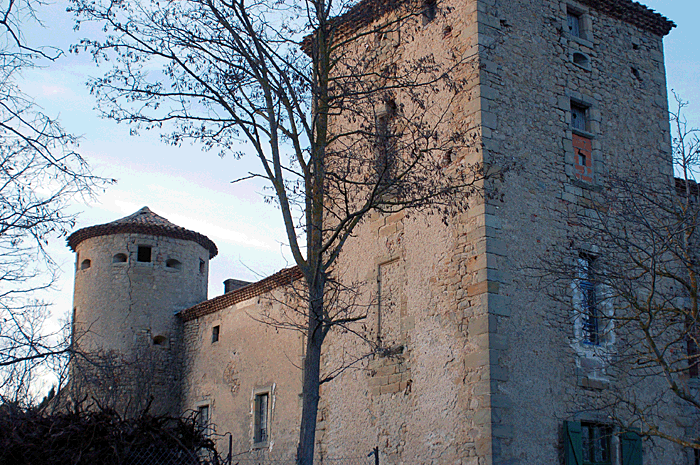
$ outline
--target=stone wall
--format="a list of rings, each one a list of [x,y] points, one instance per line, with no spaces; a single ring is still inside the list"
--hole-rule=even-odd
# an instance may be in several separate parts
[[[76,347],[84,356],[74,357],[72,371],[73,387],[83,389],[94,383],[101,386],[94,395],[98,397],[109,394],[119,410],[137,411],[147,403],[150,396],[154,396],[152,412],[173,414],[179,411],[179,388],[181,381],[179,367],[180,327],[174,313],[207,299],[209,251],[195,242],[158,236],[138,234],[116,234],[90,238],[83,241],[77,246],[74,300],[73,333]],[[150,262],[138,262],[137,257],[138,246],[151,246],[151,258]],[[103,377],[111,378],[114,382],[101,381]]]
[[[575,334],[574,300],[554,302],[535,278],[547,258],[569,254],[574,262],[581,252],[596,254],[596,244],[579,231],[576,216],[591,214],[608,175],[638,177],[658,186],[671,181],[671,161],[664,67],[661,36],[606,15],[582,3],[547,0],[483,0],[479,18],[480,33],[499,45],[484,50],[481,82],[483,106],[491,117],[484,118],[484,158],[496,164],[515,161],[516,167],[499,187],[503,200],[488,204],[495,226],[487,237],[489,270],[505,272],[499,286],[489,286],[488,301],[493,324],[490,328],[493,370],[502,374],[491,385],[492,397],[502,399],[492,412],[494,436],[494,464],[562,463],[562,425],[564,420],[608,421],[605,413],[588,410],[611,385],[604,361]],[[679,463],[680,451],[672,446],[661,448],[645,444],[645,463]],[[572,37],[567,28],[567,9],[581,16],[582,37]],[[588,121],[582,130],[572,129],[572,113],[583,107]],[[651,396],[656,382],[650,378],[644,385],[623,395]],[[668,413],[670,431],[677,427],[669,420],[683,413],[678,410]],[[588,61],[577,63],[573,55],[584,54]],[[497,309],[490,305],[494,298],[500,303]]]
[[[301,408],[300,395],[301,391],[303,342],[300,332],[274,326],[273,321],[288,324],[297,316],[284,304],[290,297],[282,287],[262,296],[250,298],[210,314],[185,321],[183,335],[184,361],[183,413],[189,414],[207,406],[213,431],[219,434],[230,433],[233,439],[233,454],[253,451],[253,455],[293,458],[296,452]],[[269,393],[268,418],[268,440],[259,444],[255,442],[255,394]],[[216,436],[220,452],[227,453],[228,438]],[[218,327],[217,337],[213,338],[213,327]]]

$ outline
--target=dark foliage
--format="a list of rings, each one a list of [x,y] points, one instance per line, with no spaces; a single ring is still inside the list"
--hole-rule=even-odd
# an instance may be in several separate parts
[[[135,418],[122,418],[112,409],[92,409],[86,410],[79,408],[70,411],[48,414],[39,409],[25,409],[9,404],[5,404],[0,407],[0,465],[57,465],[130,464],[147,463],[156,465],[167,464],[199,464],[204,452],[209,459],[216,456],[213,441],[205,436],[198,428],[194,417],[178,418],[155,416],[145,413]]]

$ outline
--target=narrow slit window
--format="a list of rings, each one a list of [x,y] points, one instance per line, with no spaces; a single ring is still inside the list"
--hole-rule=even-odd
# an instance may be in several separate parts
[[[255,394],[254,411],[254,442],[258,444],[267,443],[269,435],[268,426],[268,418],[269,392]]]
[[[219,341],[220,333],[220,325],[216,325],[212,327],[211,340],[212,343],[215,343]]]
[[[197,418],[197,423],[198,429],[206,435],[209,434],[210,414],[208,405],[198,407]]]
[[[594,257],[584,253],[580,253],[578,260],[578,286],[580,294],[580,301],[579,310],[582,321],[582,336],[585,343],[596,345],[600,343],[598,305],[597,300],[594,270]]]
[[[147,246],[139,245],[137,251],[137,261],[140,262],[151,262],[152,251],[152,247],[151,246]]]
[[[204,274],[206,270],[206,264],[204,260],[200,259],[199,262],[199,272],[202,274]]]

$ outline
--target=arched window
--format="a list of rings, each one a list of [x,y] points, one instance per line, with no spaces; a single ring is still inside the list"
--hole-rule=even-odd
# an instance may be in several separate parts
[[[180,261],[171,258],[166,261],[166,267],[169,268],[179,270],[182,268],[182,264]]]
[[[157,335],[153,337],[153,345],[164,346],[167,340],[167,339],[164,335]]]
[[[126,254],[120,253],[113,255],[112,263],[123,263],[127,262],[127,258]]]
[[[88,259],[86,259],[82,261],[80,265],[80,269],[83,270],[90,268],[91,264],[91,261]]]

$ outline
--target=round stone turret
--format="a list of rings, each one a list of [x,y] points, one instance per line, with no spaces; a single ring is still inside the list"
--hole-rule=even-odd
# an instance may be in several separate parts
[[[215,244],[206,236],[175,225],[145,207],[133,214],[110,223],[83,228],[69,236],[68,245],[76,254],[73,323],[74,346],[76,353],[71,368],[71,385],[74,396],[92,397],[127,414],[135,414],[149,402],[153,413],[179,414],[179,358],[180,324],[174,313],[206,300],[209,262],[218,252]]]

